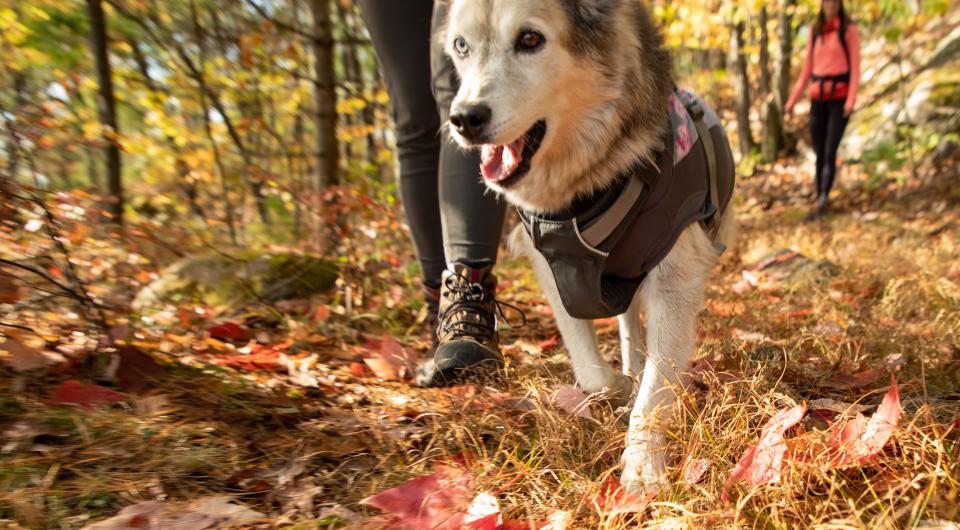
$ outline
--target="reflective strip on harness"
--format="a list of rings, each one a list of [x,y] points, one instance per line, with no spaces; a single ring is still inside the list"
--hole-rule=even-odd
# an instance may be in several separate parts
[[[643,192],[644,184],[638,173],[634,172],[624,190],[611,207],[596,219],[592,221],[588,227],[582,230],[580,234],[585,243],[595,248],[608,238],[626,218]]]

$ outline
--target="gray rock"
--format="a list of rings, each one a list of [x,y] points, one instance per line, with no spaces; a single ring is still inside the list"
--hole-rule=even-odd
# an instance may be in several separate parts
[[[237,306],[256,301],[273,302],[281,300],[304,297],[327,291],[333,287],[338,277],[338,267],[333,262],[310,256],[289,253],[285,254],[249,255],[238,257],[217,254],[184,258],[165,269],[159,278],[140,291],[133,302],[133,309],[140,312],[158,308],[167,303],[197,302],[212,306]]]

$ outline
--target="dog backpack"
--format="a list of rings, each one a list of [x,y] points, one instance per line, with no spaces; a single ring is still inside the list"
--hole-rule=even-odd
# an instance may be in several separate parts
[[[558,214],[535,214],[518,209],[521,219],[537,250],[545,257],[551,268],[565,309],[573,318],[590,319],[609,317],[625,313],[646,276],[669,252],[684,229],[693,222],[701,222],[714,241],[721,216],[732,196],[735,168],[729,143],[718,117],[699,98],[685,91],[677,91],[669,97],[671,123],[663,139],[664,149],[658,154],[656,165],[639,164],[620,178],[614,186],[595,195],[578,201],[567,210]]]

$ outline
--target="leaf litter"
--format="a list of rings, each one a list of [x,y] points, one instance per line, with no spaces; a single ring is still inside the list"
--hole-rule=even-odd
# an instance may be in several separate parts
[[[670,452],[684,457],[668,461],[668,474],[677,486],[651,500],[620,497],[615,478],[602,482],[619,455],[624,427],[598,406],[591,411],[595,421],[577,421],[543,397],[574,381],[545,303],[530,286],[529,272],[506,262],[502,275],[519,277],[510,292],[532,306],[530,329],[508,330],[503,339],[511,381],[492,389],[417,389],[406,385],[414,358],[426,354],[423,337],[407,337],[415,295],[400,299],[387,286],[410,284],[395,267],[365,293],[400,308],[400,326],[353,320],[331,299],[312,300],[305,315],[317,328],[259,327],[250,336],[207,333],[214,322],[250,322],[242,315],[173,308],[168,325],[132,326],[116,337],[152,358],[164,371],[142,390],[97,390],[68,407],[43,405],[65,378],[85,388],[90,381],[72,373],[72,359],[98,348],[94,333],[59,324],[74,321],[59,313],[19,313],[42,332],[43,342],[24,341],[39,351],[69,352],[60,363],[29,370],[29,382],[11,369],[3,373],[5,388],[15,389],[0,400],[4,433],[16,420],[32,421],[5,442],[5,456],[33,474],[12,481],[1,499],[18,519],[35,521],[30,527],[58,527],[61,519],[49,508],[55,501],[75,515],[88,500],[81,496],[109,477],[104,508],[92,517],[108,517],[143,498],[170,497],[164,504],[174,508],[211,494],[226,495],[250,487],[239,502],[273,520],[312,522],[339,504],[344,520],[370,521],[378,515],[357,502],[408,479],[436,472],[429,464],[441,455],[473,450],[483,465],[470,471],[473,482],[467,506],[485,491],[498,503],[477,524],[500,526],[546,522],[561,507],[571,528],[599,528],[610,516],[593,511],[588,500],[604,484],[618,514],[649,525],[680,520],[688,527],[727,527],[762,520],[788,528],[826,522],[797,489],[826,482],[834,489],[816,502],[830,506],[832,519],[876,527],[890,527],[889,505],[902,509],[924,497],[917,516],[929,521],[956,518],[956,502],[944,477],[956,475],[957,461],[943,451],[957,440],[956,361],[950,354],[959,320],[940,279],[958,283],[958,268],[904,244],[905,263],[923,263],[932,273],[909,284],[926,298],[922,305],[895,283],[912,272],[885,265],[871,242],[913,237],[900,230],[839,215],[832,219],[833,239],[823,243],[813,229],[788,221],[792,206],[787,202],[767,210],[746,208],[743,220],[748,253],[768,255],[771,248],[795,248],[816,259],[844,253],[843,275],[819,288],[786,288],[771,272],[773,264],[744,276],[739,265],[723,264],[707,298],[731,304],[713,304],[703,323],[703,351],[711,361],[671,433]],[[760,484],[728,507],[716,500],[745,447],[754,444],[762,459],[782,448],[777,433],[786,444],[777,481]],[[763,427],[785,403],[808,403],[805,420],[781,433],[784,422],[772,428],[773,442],[761,444]],[[894,368],[906,401],[891,399],[871,414],[871,393]],[[782,380],[776,355],[759,362],[749,355],[771,342],[788,355],[790,367]],[[911,213],[924,210],[891,204],[888,214],[920,229],[925,221]],[[615,326],[601,322],[604,352],[615,350]],[[255,470],[244,486],[228,480],[245,469]],[[823,428],[807,428],[806,419],[822,410]],[[285,467],[294,455],[303,455],[305,470]],[[728,290],[738,280],[750,287],[738,295]],[[802,459],[808,449],[821,455],[821,462]],[[61,463],[77,470],[76,475],[55,470]],[[787,176],[786,190],[803,190]],[[385,369],[378,375],[369,365],[368,358]],[[910,353],[889,361],[890,351]],[[755,477],[773,476],[770,468]],[[783,507],[772,515],[766,506]]]

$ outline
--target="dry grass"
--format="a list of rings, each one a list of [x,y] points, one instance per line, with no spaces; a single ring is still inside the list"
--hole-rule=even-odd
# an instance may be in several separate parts
[[[267,389],[263,379],[240,379],[223,371],[178,367],[151,395],[95,414],[42,406],[57,376],[45,381],[1,373],[0,422],[7,432],[19,424],[38,437],[17,442],[8,433],[0,460],[0,517],[33,528],[77,528],[135,502],[157,498],[175,500],[227,493],[273,518],[267,527],[337,528],[332,519],[316,520],[320,509],[338,504],[368,516],[374,513],[357,505],[360,499],[429,471],[438,456],[474,454],[477,489],[495,491],[507,517],[539,520],[560,509],[574,514],[573,528],[911,528],[926,520],[958,520],[960,477],[960,295],[958,185],[865,192],[860,174],[848,169],[836,214],[821,223],[803,223],[805,186],[794,171],[759,175],[741,183],[743,201],[741,259],[731,259],[716,273],[703,319],[700,355],[714,365],[683,395],[669,423],[674,485],[660,493],[646,514],[601,520],[583,502],[616,467],[626,427],[603,404],[594,406],[597,421],[573,418],[546,405],[540,397],[573,378],[561,347],[542,351],[536,344],[556,333],[525,265],[507,262],[500,276],[514,281],[503,296],[526,303],[530,325],[504,332],[510,380],[495,389],[533,407],[490,404],[491,388],[450,392],[356,379],[331,360],[333,383],[311,390],[297,389],[276,378]],[[723,504],[719,494],[735,462],[776,409],[823,397],[875,406],[886,389],[884,379],[854,390],[824,385],[831,375],[886,365],[893,354],[902,364],[897,373],[905,413],[893,439],[878,459],[863,467],[837,469],[789,463],[779,484],[734,488],[732,504]],[[736,294],[733,289],[746,265],[779,248],[794,248],[811,258],[833,262],[840,272],[788,284],[774,282]],[[701,482],[691,485],[680,482],[683,463],[700,457],[712,461]],[[603,351],[616,358],[616,331],[608,326],[603,333]],[[348,335],[349,321],[328,331],[340,341]]]

